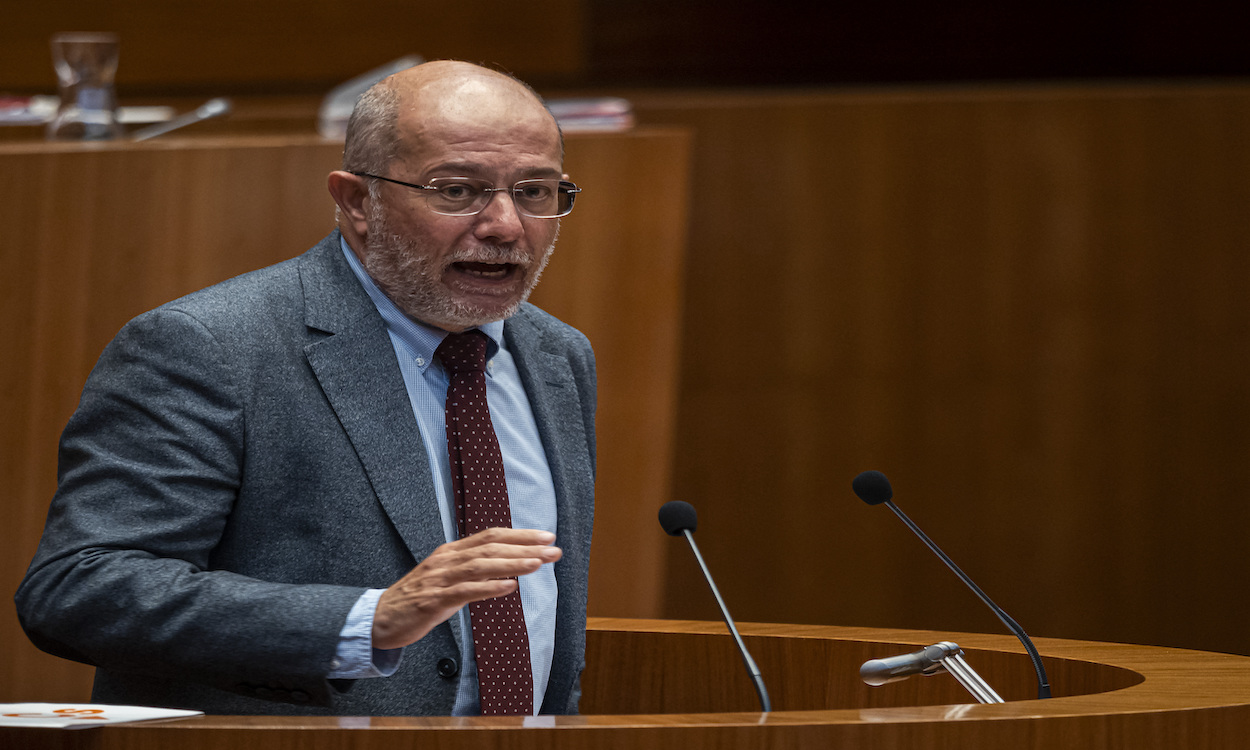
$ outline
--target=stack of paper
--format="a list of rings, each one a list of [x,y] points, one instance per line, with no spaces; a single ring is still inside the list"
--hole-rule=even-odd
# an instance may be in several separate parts
[[[132,722],[179,718],[202,715],[201,711],[91,704],[25,703],[0,704],[0,727],[25,727],[78,728]]]
[[[629,130],[634,124],[634,116],[631,103],[624,98],[606,97],[604,98],[570,99],[552,99],[547,101],[548,108],[557,119],[564,132],[617,131]]]

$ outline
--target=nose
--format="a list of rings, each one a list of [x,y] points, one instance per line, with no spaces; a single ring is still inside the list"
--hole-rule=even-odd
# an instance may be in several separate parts
[[[491,199],[478,215],[474,233],[478,239],[502,242],[513,242],[521,238],[525,232],[522,218],[514,202],[511,190],[500,190],[491,194]]]

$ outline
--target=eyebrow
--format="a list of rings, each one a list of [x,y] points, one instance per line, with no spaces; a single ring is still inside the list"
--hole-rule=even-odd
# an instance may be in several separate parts
[[[440,175],[457,176],[478,176],[490,170],[479,163],[454,161],[440,164],[426,171],[427,177]],[[533,177],[553,177],[560,178],[563,174],[562,169],[558,167],[533,167],[520,170],[521,179]]]

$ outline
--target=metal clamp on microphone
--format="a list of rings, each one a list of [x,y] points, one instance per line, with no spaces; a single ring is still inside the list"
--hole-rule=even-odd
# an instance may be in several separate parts
[[[981,704],[1005,702],[963,658],[963,651],[956,643],[944,641],[907,654],[869,660],[860,667],[860,678],[867,684],[875,687],[902,680],[915,674],[932,675],[948,671]]]

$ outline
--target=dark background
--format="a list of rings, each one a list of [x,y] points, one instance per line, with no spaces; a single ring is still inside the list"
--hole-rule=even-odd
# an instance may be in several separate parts
[[[1248,11],[1245,2],[1097,2],[1057,4],[973,1],[913,3],[756,2],[740,3],[705,0],[557,0],[531,5],[495,0],[453,6],[397,0],[222,0],[210,7],[185,0],[50,0],[8,8],[0,37],[0,93],[48,93],[55,87],[46,40],[56,31],[109,30],[121,35],[122,55],[117,81],[122,96],[290,94],[321,94],[350,77],[407,54],[474,60],[510,70],[545,91],[565,89],[847,85],[861,84],[1245,76],[1250,72],[1250,46],[1246,42]]]
[[[727,3],[704,0],[669,2],[658,0],[593,1],[588,4],[587,32],[589,68],[585,83],[594,85],[685,86],[727,85],[778,86],[824,84],[1194,76],[1236,76],[1250,73],[1246,3],[1096,1],[1074,4],[957,1],[920,3]]]

